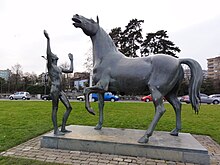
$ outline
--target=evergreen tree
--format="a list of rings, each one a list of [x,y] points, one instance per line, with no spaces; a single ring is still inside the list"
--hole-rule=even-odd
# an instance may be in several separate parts
[[[143,56],[147,56],[151,54],[163,54],[170,55],[176,57],[176,52],[180,52],[181,51],[178,46],[177,48],[174,43],[168,40],[168,38],[167,31],[161,30],[160,30],[155,33],[147,33],[146,38],[141,45],[141,55]]]
[[[145,22],[142,20],[132,19],[128,24],[122,34],[122,40],[121,47],[122,53],[123,53],[128,57],[138,57],[137,52],[139,50],[140,46],[141,45],[143,41],[142,42],[143,37],[142,36],[142,32],[141,23]]]
[[[121,27],[116,27],[118,28],[113,28],[109,34],[111,37],[116,46],[116,47],[120,49],[120,45],[121,41],[122,33]]]
[[[145,22],[142,20],[132,19],[125,28],[124,32],[120,27],[119,27],[112,29],[110,33],[109,34],[112,38],[116,46],[125,56],[130,57],[138,57],[137,52],[140,48],[140,46],[142,42],[143,37],[142,36],[142,32],[141,23]]]

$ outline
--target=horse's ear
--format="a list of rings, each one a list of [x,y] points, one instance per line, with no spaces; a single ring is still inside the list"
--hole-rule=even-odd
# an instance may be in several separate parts
[[[97,14],[97,22],[99,25],[99,18]]]

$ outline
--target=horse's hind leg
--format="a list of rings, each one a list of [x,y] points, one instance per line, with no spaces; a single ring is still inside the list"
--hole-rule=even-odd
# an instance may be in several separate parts
[[[178,136],[178,134],[181,129],[181,103],[178,99],[176,94],[172,93],[167,95],[166,94],[166,98],[169,103],[173,106],[176,116],[176,128],[173,129],[170,133],[170,134],[174,136]]]
[[[98,97],[99,103],[98,102],[99,110],[99,119],[98,123],[95,128],[96,130],[100,130],[102,128],[103,120],[103,116],[104,102],[104,93],[98,93]]]
[[[174,136],[178,136],[178,134],[181,129],[181,103],[178,99],[177,96],[178,92],[181,82],[183,79],[183,70],[181,66],[179,76],[175,86],[173,88],[169,93],[165,96],[167,100],[172,106],[174,109],[176,117],[176,128],[173,129],[170,133],[170,134]]]
[[[152,134],[159,120],[162,116],[164,114],[165,110],[163,103],[163,96],[157,88],[153,86],[149,86],[149,88],[151,92],[153,101],[155,108],[155,115],[153,120],[147,130],[144,136],[137,141],[140,143],[147,143],[149,139],[149,138]]]

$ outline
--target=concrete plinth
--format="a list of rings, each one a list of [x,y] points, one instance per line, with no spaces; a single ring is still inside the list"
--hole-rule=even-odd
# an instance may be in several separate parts
[[[178,161],[188,163],[209,164],[210,160],[207,149],[204,148],[191,134],[187,133],[180,133],[178,137],[172,136],[167,132],[155,131],[147,144],[143,144],[137,143],[138,139],[143,136],[145,132],[144,130],[128,129],[104,128],[101,130],[94,130],[94,127],[88,126],[84,126],[73,125],[66,127],[73,132],[68,133],[63,136],[57,136],[53,134],[53,132],[43,135],[41,142],[41,147],[49,148],[62,149],[93,152],[113,154],[121,155],[134,156],[138,156],[159,159],[174,161]]]

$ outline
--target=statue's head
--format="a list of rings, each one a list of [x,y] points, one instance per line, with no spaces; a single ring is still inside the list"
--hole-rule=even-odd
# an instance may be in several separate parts
[[[90,36],[94,36],[96,33],[99,27],[99,20],[97,15],[97,21],[96,23],[93,19],[89,19],[77,14],[73,16],[72,20],[74,21],[73,25],[77,28],[81,28],[86,35]]]

